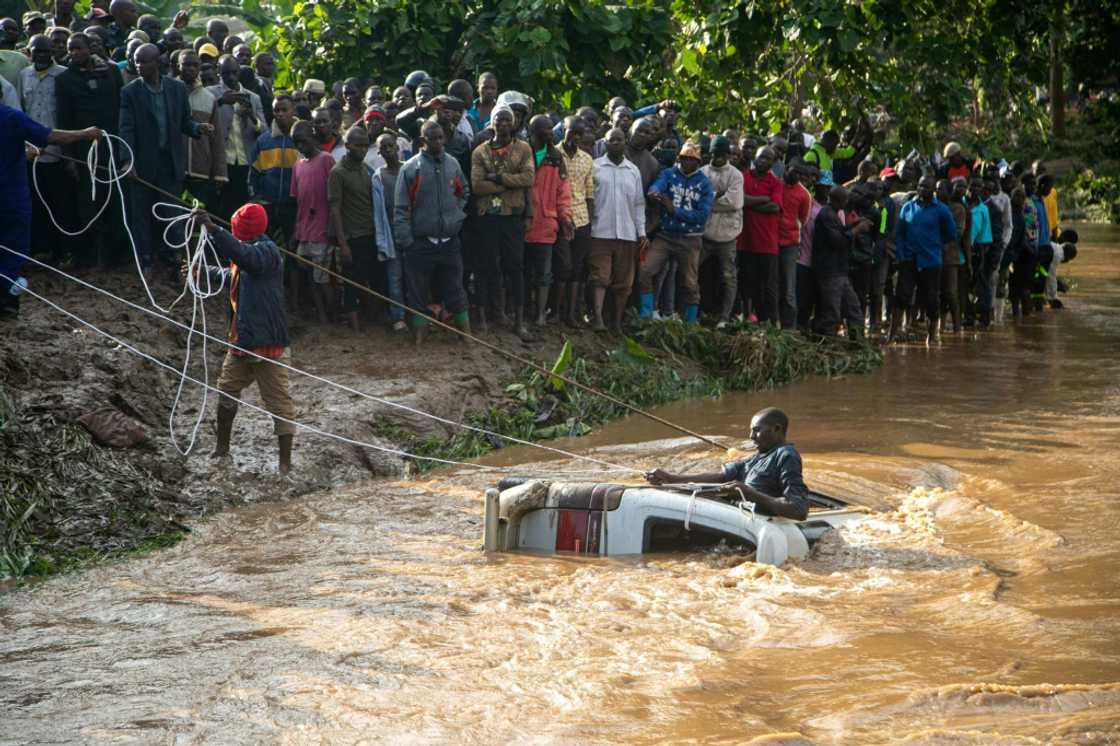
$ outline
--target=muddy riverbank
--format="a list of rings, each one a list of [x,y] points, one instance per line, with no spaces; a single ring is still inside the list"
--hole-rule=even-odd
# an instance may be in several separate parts
[[[351,443],[308,432],[297,434],[293,474],[282,478],[275,470],[276,447],[269,418],[243,406],[236,420],[231,460],[212,461],[214,393],[204,405],[198,387],[186,385],[176,414],[174,443],[168,425],[179,382],[177,374],[143,359],[32,298],[26,298],[20,322],[6,325],[0,344],[0,480],[5,486],[0,542],[0,576],[46,575],[131,551],[169,545],[203,517],[230,506],[287,499],[372,478],[401,477],[438,465],[355,444],[463,461],[509,443],[443,423],[293,374],[290,381],[299,421]],[[375,327],[358,336],[343,327],[324,327],[293,319],[292,365],[355,390],[451,420],[531,441],[583,433],[625,413],[596,397],[554,388],[516,362],[437,331],[419,351],[406,336]],[[774,385],[820,373],[831,375],[865,372],[882,362],[877,348],[825,343],[754,329],[736,335],[687,332],[682,324],[664,324],[655,329],[631,330],[643,343],[626,345],[619,338],[551,326],[529,344],[502,330],[489,338],[503,347],[549,367],[560,362],[566,373],[640,407]],[[40,270],[31,274],[34,289],[70,311],[177,368],[181,367],[188,332]],[[89,274],[86,279],[144,306],[142,289],[130,272]],[[209,332],[223,338],[227,317],[225,297],[209,302]],[[210,342],[205,359],[214,384],[226,348]],[[207,407],[191,455],[183,456],[202,406]],[[203,379],[202,354],[196,340],[191,375]],[[174,299],[171,287],[156,290],[161,304]],[[651,423],[650,436],[669,436],[673,431]],[[254,386],[243,395],[248,404],[261,404]],[[190,310],[178,307],[172,315],[187,323]]]

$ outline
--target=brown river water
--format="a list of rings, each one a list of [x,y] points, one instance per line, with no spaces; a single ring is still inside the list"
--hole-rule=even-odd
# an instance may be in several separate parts
[[[443,470],[423,481],[366,484],[329,494],[231,511],[198,528],[188,541],[154,556],[102,567],[0,597],[0,743],[519,743],[1120,744],[1120,410],[1120,230],[1081,225],[1081,255],[1063,270],[1079,280],[1063,311],[1043,313],[1010,330],[947,337],[939,349],[910,346],[890,351],[884,369],[869,377],[811,381],[775,391],[664,407],[658,414],[706,432],[746,439],[750,413],[767,404],[787,410],[811,486],[877,507],[864,521],[827,537],[809,559],[772,569],[725,553],[662,555],[636,560],[481,554],[481,491],[493,476]],[[719,455],[631,418],[565,446],[642,468],[664,463],[675,469],[711,467]],[[514,467],[541,456],[518,448],[489,461]]]

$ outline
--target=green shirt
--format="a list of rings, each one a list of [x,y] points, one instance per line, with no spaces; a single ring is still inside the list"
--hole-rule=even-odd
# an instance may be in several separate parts
[[[347,155],[332,167],[328,179],[328,201],[333,211],[336,206],[340,208],[344,232],[347,239],[374,235],[371,174],[368,168],[363,162],[354,163]]]
[[[0,76],[2,76],[15,87],[18,93],[20,93],[20,71],[31,64],[29,60],[22,53],[12,50],[0,50]]]
[[[822,172],[826,171],[831,172],[833,169],[833,160],[851,158],[857,153],[853,146],[847,146],[837,147],[831,156],[828,154],[820,142],[816,142],[805,155],[803,161],[810,163],[816,163]]]

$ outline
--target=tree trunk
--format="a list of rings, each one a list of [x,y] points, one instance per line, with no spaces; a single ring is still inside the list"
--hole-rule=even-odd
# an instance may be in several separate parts
[[[1050,102],[1052,125],[1052,136],[1056,139],[1065,138],[1065,101],[1063,79],[1063,69],[1059,51],[1062,19],[1060,8],[1051,27],[1050,40]]]

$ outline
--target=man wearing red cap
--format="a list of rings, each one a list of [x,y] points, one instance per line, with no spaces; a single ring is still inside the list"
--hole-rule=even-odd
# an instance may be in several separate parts
[[[209,232],[212,244],[220,257],[231,262],[229,269],[211,269],[212,280],[226,282],[229,286],[233,319],[227,336],[231,346],[224,360],[217,387],[222,394],[217,408],[217,442],[213,457],[228,457],[233,424],[241,391],[255,381],[266,409],[274,416],[274,427],[279,446],[279,472],[284,475],[290,471],[296,409],[290,396],[287,369],[270,361],[290,359],[289,336],[283,298],[283,263],[279,248],[265,235],[268,225],[267,213],[262,205],[251,203],[240,207],[231,218],[232,234],[214,225],[205,211],[196,210],[193,214]]]

